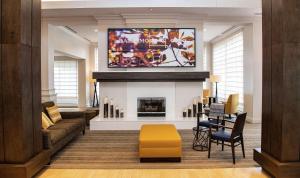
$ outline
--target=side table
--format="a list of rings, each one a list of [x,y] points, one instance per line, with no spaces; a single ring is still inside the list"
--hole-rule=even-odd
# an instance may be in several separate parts
[[[208,128],[199,126],[200,127],[194,127],[193,130],[194,137],[193,144],[193,149],[197,151],[207,151],[208,149],[209,130]]]

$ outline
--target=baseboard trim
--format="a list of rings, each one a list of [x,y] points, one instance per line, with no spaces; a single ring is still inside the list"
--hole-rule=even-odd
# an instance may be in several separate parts
[[[279,161],[268,154],[264,152],[262,152],[260,148],[256,148],[255,150],[254,148],[254,160],[267,172],[276,178],[299,178],[300,176],[300,162],[279,162]]]
[[[32,177],[40,171],[44,166],[50,162],[50,152],[47,150],[43,150],[42,152],[35,156],[25,163],[23,164],[0,164],[0,177],[19,178],[30,178]]]
[[[251,116],[247,116],[246,118],[246,122],[253,124],[260,124],[261,123],[261,119],[257,119],[257,117],[255,120],[255,118]]]

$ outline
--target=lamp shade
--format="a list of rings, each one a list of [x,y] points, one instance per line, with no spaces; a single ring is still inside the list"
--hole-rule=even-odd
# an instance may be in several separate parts
[[[96,81],[96,79],[92,79],[91,77],[90,82],[91,83],[95,83]]]
[[[220,82],[220,76],[218,75],[211,75],[210,78],[210,82],[214,83],[219,82]]]

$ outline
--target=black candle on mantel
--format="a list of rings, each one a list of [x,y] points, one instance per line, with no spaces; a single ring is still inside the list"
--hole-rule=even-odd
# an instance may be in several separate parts
[[[108,99],[106,96],[104,99],[104,105],[103,116],[104,118],[108,118]]]
[[[124,118],[124,112],[122,108],[120,111],[120,118]]]
[[[198,101],[198,113],[202,113],[202,103]]]
[[[202,100],[203,100],[201,96],[199,96],[198,105],[198,113],[202,113],[202,107],[203,109]]]
[[[114,112],[113,99],[111,99],[110,104],[110,118],[113,118],[114,116]]]
[[[192,117],[192,107],[191,105],[188,109],[188,117]]]
[[[183,118],[187,117],[187,109],[184,109],[183,114]]]
[[[117,105],[115,109],[116,114],[116,118],[119,118],[119,109]]]
[[[197,113],[197,102],[195,98],[193,101],[193,117],[196,117]]]

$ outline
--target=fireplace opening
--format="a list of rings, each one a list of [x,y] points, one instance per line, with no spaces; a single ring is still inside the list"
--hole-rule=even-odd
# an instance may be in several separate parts
[[[141,97],[137,98],[137,117],[165,117],[166,115],[165,102],[165,98],[163,97]]]

